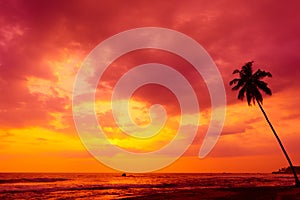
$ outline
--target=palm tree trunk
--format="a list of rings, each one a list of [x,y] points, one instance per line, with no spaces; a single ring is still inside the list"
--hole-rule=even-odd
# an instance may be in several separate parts
[[[300,187],[300,182],[297,176],[297,174],[293,165],[283,145],[275,130],[272,125],[267,116],[262,106],[259,101],[256,100],[265,118],[272,130],[282,150],[289,164],[294,176],[295,180],[295,185],[296,187]]]

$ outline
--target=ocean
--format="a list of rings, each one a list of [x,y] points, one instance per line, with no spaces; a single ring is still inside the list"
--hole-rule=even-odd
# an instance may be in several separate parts
[[[160,173],[138,174],[128,174],[124,178],[121,173],[0,173],[0,199],[99,199],[103,200],[108,199],[118,199],[141,196],[157,193],[167,193],[180,190],[193,189],[220,188],[268,186],[291,186],[295,183],[292,174],[244,173],[246,174],[228,173]]]

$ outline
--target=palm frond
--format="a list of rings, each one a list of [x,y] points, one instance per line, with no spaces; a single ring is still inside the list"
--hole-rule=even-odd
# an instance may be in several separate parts
[[[259,69],[253,74],[253,76],[254,78],[260,80],[258,79],[262,79],[266,77],[272,77],[272,74],[269,72],[263,71]]]
[[[255,98],[253,98],[253,102],[255,105],[255,100],[256,100],[261,103],[263,102],[263,98],[260,92],[256,86],[254,84],[252,89],[253,95]]]
[[[252,74],[252,65],[254,61],[249,62],[245,63],[245,65],[243,66],[241,71],[243,75],[244,74],[246,76],[251,76]]]
[[[250,66],[251,67],[253,65],[254,61],[250,61],[245,64],[246,66]]]
[[[233,74],[240,73],[240,70],[236,69],[233,71]]]
[[[250,107],[251,105],[251,101],[253,97],[251,92],[248,90],[247,89],[246,94],[247,102]]]
[[[272,74],[269,72],[263,71],[261,72],[262,76],[263,77],[272,77]]]
[[[241,80],[238,78],[234,78],[236,79],[231,80],[229,83],[230,86],[234,84],[237,84],[235,83]]]
[[[241,79],[239,79],[237,83],[232,89],[233,90],[237,90],[244,85],[245,82]]]
[[[238,99],[243,100],[245,96],[246,87],[244,85],[243,89],[242,87],[238,94]]]
[[[271,96],[272,94],[272,92],[270,88],[269,88],[267,83],[263,81],[257,80],[255,82],[258,88],[260,89],[267,94]]]

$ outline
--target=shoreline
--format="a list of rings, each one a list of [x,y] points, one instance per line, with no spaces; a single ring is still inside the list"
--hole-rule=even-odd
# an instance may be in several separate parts
[[[271,200],[275,199],[281,200],[285,199],[290,200],[300,200],[300,189],[293,186],[264,186],[260,187],[243,187],[221,188],[209,188],[205,189],[201,188],[197,189],[184,189],[180,190],[180,189],[170,192],[164,192],[153,194],[145,195],[134,197],[130,197],[120,198],[123,200],[145,200],[156,199],[154,200],[171,199],[179,200],[183,199],[188,200],[204,199],[202,200],[215,199],[230,199],[234,200],[247,199],[252,199]]]

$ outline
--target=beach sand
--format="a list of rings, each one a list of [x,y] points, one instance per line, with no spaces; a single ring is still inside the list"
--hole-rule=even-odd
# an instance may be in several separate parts
[[[249,187],[245,188],[231,188],[205,189],[177,190],[170,193],[159,193],[136,197],[128,198],[124,199],[145,200],[153,199],[158,200],[165,199],[169,199],[182,200],[180,199],[189,200],[194,200],[199,199],[203,200],[218,199],[218,200],[223,199],[242,200],[246,199],[265,200],[300,200],[300,188],[290,187]]]

